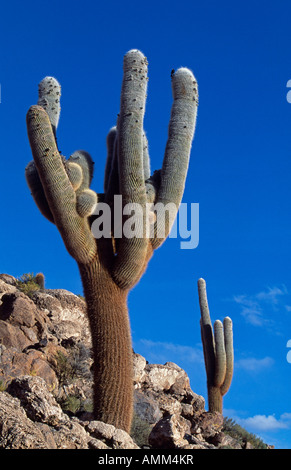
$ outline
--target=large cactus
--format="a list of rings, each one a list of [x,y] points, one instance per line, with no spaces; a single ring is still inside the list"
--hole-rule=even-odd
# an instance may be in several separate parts
[[[212,325],[208,305],[205,279],[198,279],[198,290],[201,315],[201,333],[207,378],[208,402],[209,411],[222,413],[223,405],[223,397],[227,392],[231,384],[233,373],[233,341],[232,320],[226,316],[223,322],[216,320],[212,330]]]
[[[36,203],[43,215],[57,226],[68,251],[78,263],[83,285],[92,336],[94,361],[94,410],[95,418],[129,431],[131,423],[133,406],[132,356],[130,328],[127,307],[128,292],[140,279],[155,248],[161,245],[168,234],[173,220],[173,213],[167,221],[165,234],[160,235],[157,219],[154,223],[153,238],[146,237],[145,228],[149,218],[154,217],[154,213],[146,210],[147,203],[175,203],[177,212],[182,197],[195,126],[198,98],[197,83],[191,71],[185,68],[179,69],[172,77],[173,102],[167,144],[162,169],[150,176],[150,169],[147,140],[143,128],[147,83],[147,59],[139,50],[131,50],[124,56],[124,71],[121,95],[121,104],[116,126],[111,129],[107,138],[107,157],[104,182],[104,194],[96,194],[90,187],[93,174],[93,162],[88,152],[76,151],[67,161],[58,151],[56,132],[60,109],[60,86],[55,79],[48,77],[40,83],[38,105],[32,106],[27,113],[27,125],[30,144],[34,160],[27,165],[26,172],[27,182]],[[122,195],[122,210],[128,204],[137,204],[143,209],[135,222],[142,229],[142,236],[116,237],[112,233],[97,239],[93,237],[92,222],[97,222],[98,203],[106,203],[111,207],[113,221],[119,208],[114,205],[115,195]],[[123,223],[127,220],[130,214],[123,214]]]

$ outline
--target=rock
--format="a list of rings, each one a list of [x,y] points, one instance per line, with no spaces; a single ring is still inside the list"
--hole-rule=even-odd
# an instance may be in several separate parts
[[[110,447],[106,445],[103,441],[95,439],[91,439],[88,444],[88,447],[91,449],[110,449]]]
[[[213,449],[217,448],[213,445],[206,442],[207,441],[200,440],[192,436],[191,435],[190,442],[190,443],[184,446],[183,449],[188,449],[192,450],[197,449]]]
[[[12,325],[21,327],[23,325],[29,328],[35,327],[37,310],[33,301],[24,294],[20,292],[5,293],[2,298],[2,304],[0,307],[0,320],[8,321]]]
[[[169,393],[173,396],[179,400],[182,400],[187,394],[187,392],[190,388],[189,381],[188,377],[183,374],[177,376],[175,382],[174,382],[169,389]]]
[[[72,420],[64,413],[47,388],[44,380],[39,377],[33,377],[27,376],[12,381],[7,390],[9,394],[5,392],[0,395],[9,396],[17,405],[16,409],[18,414],[17,424],[20,428],[21,435],[27,427],[29,438],[28,442],[17,442],[17,447],[12,448],[47,448],[70,449],[77,449],[88,448],[88,443],[92,438],[77,421]],[[34,447],[29,443],[34,439],[34,435],[39,443]],[[0,408],[0,422],[5,421],[4,416],[1,416],[1,406]]]
[[[145,358],[144,358],[140,355],[133,352],[133,376],[134,386],[135,388],[139,388],[141,387],[141,383],[143,382],[146,375],[145,368],[147,363]]]
[[[189,443],[185,437],[190,434],[190,423],[182,417],[177,415],[167,415],[158,422],[153,428],[149,436],[149,443],[153,448],[160,449],[166,449],[181,448]]]
[[[194,413],[193,406],[188,404],[184,404],[184,402],[181,406],[181,414],[184,418],[189,419],[191,419],[193,417]]]
[[[48,389],[52,392],[58,388],[58,380],[55,371],[50,366],[46,359],[45,355],[39,351],[34,350],[30,350],[26,353],[23,353],[14,348],[5,348],[1,355],[0,368],[0,379],[4,385],[8,385],[13,378],[20,378],[27,375],[34,376],[38,376],[45,380]]]
[[[212,438],[222,431],[223,423],[223,415],[217,412],[213,413],[205,412],[199,415],[198,415],[195,421],[192,425],[191,432],[193,434],[201,434],[205,440]]]
[[[1,298],[2,298],[4,294],[8,293],[12,293],[16,291],[17,289],[15,285],[4,282],[0,276],[0,305],[1,303]]]
[[[38,308],[47,319],[47,327],[49,334],[58,338],[59,342],[65,341],[71,338],[78,340],[82,340],[89,348],[91,345],[91,338],[88,320],[86,314],[86,304],[81,298],[65,290],[46,290],[43,292],[40,291],[33,294],[33,300]]]
[[[28,336],[18,327],[12,325],[6,322],[7,321],[0,320],[0,340],[1,344],[8,348],[13,348],[19,351],[23,350],[28,346],[32,344],[32,343]]]
[[[184,386],[189,388],[189,380],[187,374],[180,367],[173,363],[169,362],[163,365],[153,364],[147,364],[145,368],[146,373],[144,377],[144,381],[146,386],[156,391],[163,391],[168,390],[175,384],[179,381],[179,389]]]
[[[218,432],[210,441],[215,447],[222,448],[242,449],[242,447],[240,443],[235,439],[228,435],[222,432]]]
[[[17,279],[11,275],[3,273],[0,274],[0,279],[3,284],[14,286],[16,286],[17,282]],[[0,285],[0,291],[2,291],[1,288],[1,282]]]
[[[104,423],[100,421],[91,421],[86,425],[86,429],[90,434],[92,436],[96,438],[97,440],[102,442],[114,449],[139,449],[139,448],[128,434],[124,430],[118,429],[111,425]]]
[[[9,394],[5,392],[0,392],[0,449],[45,449],[56,448],[54,441],[49,443],[50,439],[46,439],[40,428],[28,418],[18,399],[14,398]]]
[[[186,397],[187,398],[183,400],[183,402],[191,404],[193,408],[193,412],[196,417],[205,411],[205,400],[202,396],[198,395],[191,391],[188,391]]]
[[[150,424],[154,424],[158,422],[162,418],[163,414],[157,401],[155,398],[154,394],[149,391],[144,393],[139,390],[135,390],[134,397],[134,408],[136,413],[142,420],[146,421]]]
[[[70,419],[66,416],[67,419],[63,421],[56,427],[51,428],[53,435],[55,441],[58,449],[85,449],[89,448],[90,437],[83,427],[78,421],[74,421],[74,419]]]
[[[10,384],[7,390],[14,397],[18,398],[27,415],[31,420],[41,422],[53,426],[58,426],[62,422],[68,419],[52,395],[47,389],[45,381],[40,377],[25,376],[13,380]]]
[[[153,390],[153,395],[154,395],[159,407],[163,414],[178,414],[180,415],[182,410],[182,406],[181,402],[173,397],[168,393],[162,393],[154,391]]]
[[[244,449],[254,449],[254,447],[251,443],[247,441],[245,444]]]
[[[2,296],[2,303],[0,306],[0,338],[3,344],[8,347],[15,347],[20,350],[21,350],[37,341],[44,329],[43,323],[43,319],[33,301],[21,292],[17,291],[18,292],[7,293]]]

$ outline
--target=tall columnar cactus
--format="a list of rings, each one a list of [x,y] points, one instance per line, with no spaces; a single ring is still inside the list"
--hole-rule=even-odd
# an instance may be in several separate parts
[[[229,317],[225,317],[223,323],[217,319],[212,330],[212,325],[208,305],[205,279],[198,279],[198,290],[201,315],[200,325],[206,371],[207,377],[208,403],[209,411],[222,413],[223,405],[223,397],[227,392],[231,384],[233,373],[233,338],[232,321]]]
[[[167,144],[162,169],[150,176],[150,168],[147,141],[143,127],[147,86],[147,59],[139,50],[131,50],[125,55],[120,110],[116,125],[109,132],[107,139],[107,157],[104,182],[104,194],[96,194],[90,187],[93,174],[93,161],[88,153],[82,150],[75,152],[67,161],[58,151],[56,132],[60,109],[60,86],[54,78],[46,77],[40,85],[38,105],[32,106],[27,113],[28,134],[34,161],[29,163],[26,169],[26,179],[34,199],[42,214],[57,226],[68,251],[78,264],[83,285],[92,336],[94,363],[94,410],[95,418],[129,431],[131,423],[133,406],[132,353],[130,327],[127,308],[127,299],[129,291],[140,279],[155,249],[163,243],[170,230],[173,216],[168,218],[165,232],[162,237],[153,212],[145,210],[148,202],[175,203],[177,211],[182,198],[196,119],[198,94],[196,81],[191,71],[185,68],[178,69],[172,78],[173,102]],[[140,236],[118,237],[113,233],[96,239],[93,235],[92,222],[96,223],[98,204],[105,203],[112,209],[112,220],[120,209],[113,204],[116,195],[122,195],[123,223],[127,221],[130,214],[124,213],[126,204],[138,204],[142,209],[135,221],[142,231]],[[146,223],[151,217],[154,228],[152,237],[146,237]]]

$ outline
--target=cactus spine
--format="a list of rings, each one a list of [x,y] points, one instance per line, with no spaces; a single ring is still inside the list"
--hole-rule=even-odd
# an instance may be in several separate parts
[[[233,373],[233,339],[232,320],[226,316],[223,322],[216,320],[212,328],[208,304],[206,289],[206,281],[202,278],[198,280],[198,290],[201,315],[200,325],[206,371],[207,377],[208,403],[209,411],[222,413],[223,405],[223,397],[227,392],[231,384]]]
[[[155,203],[173,201],[177,211],[182,197],[195,126],[198,100],[197,83],[192,73],[187,69],[180,69],[172,76],[173,103],[163,169],[149,178],[150,167],[147,141],[143,127],[147,86],[147,59],[139,50],[131,50],[124,56],[124,71],[121,94],[120,111],[116,125],[110,131],[107,138],[107,158],[104,182],[104,194],[97,194],[90,188],[94,165],[89,154],[81,150],[76,152],[67,160],[59,153],[56,138],[59,108],[59,100],[47,99],[55,92],[60,93],[57,80],[50,78],[43,81],[50,86],[39,86],[40,94],[38,105],[31,107],[27,114],[28,135],[34,160],[26,167],[26,178],[33,197],[42,214],[57,226],[68,251],[78,264],[83,285],[92,337],[94,362],[94,418],[130,431],[133,407],[132,356],[130,327],[127,306],[128,292],[140,279],[155,249],[163,243],[170,229],[171,219],[162,238],[155,229],[155,237],[144,237],[147,213],[144,209],[148,201]],[[114,234],[95,239],[90,227],[94,219],[94,211],[100,202],[106,202],[112,209],[114,219],[116,207],[112,203],[117,195],[122,195],[122,210],[126,204],[138,204],[143,210],[135,221],[142,229],[143,236],[114,238]],[[129,216],[122,213],[125,223]]]

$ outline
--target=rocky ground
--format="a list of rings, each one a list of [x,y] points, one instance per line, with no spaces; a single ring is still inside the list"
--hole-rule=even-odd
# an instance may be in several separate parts
[[[86,315],[86,306],[83,299],[65,290],[27,289],[12,276],[1,273],[0,278],[0,449],[138,449],[142,448],[165,449],[190,449],[247,448],[252,446],[247,442],[241,442],[223,432],[223,415],[205,412],[205,399],[191,390],[187,373],[174,363],[158,364],[148,364],[145,358],[133,352],[134,361],[135,414],[131,435],[110,425],[94,420],[92,414],[91,341]]]

